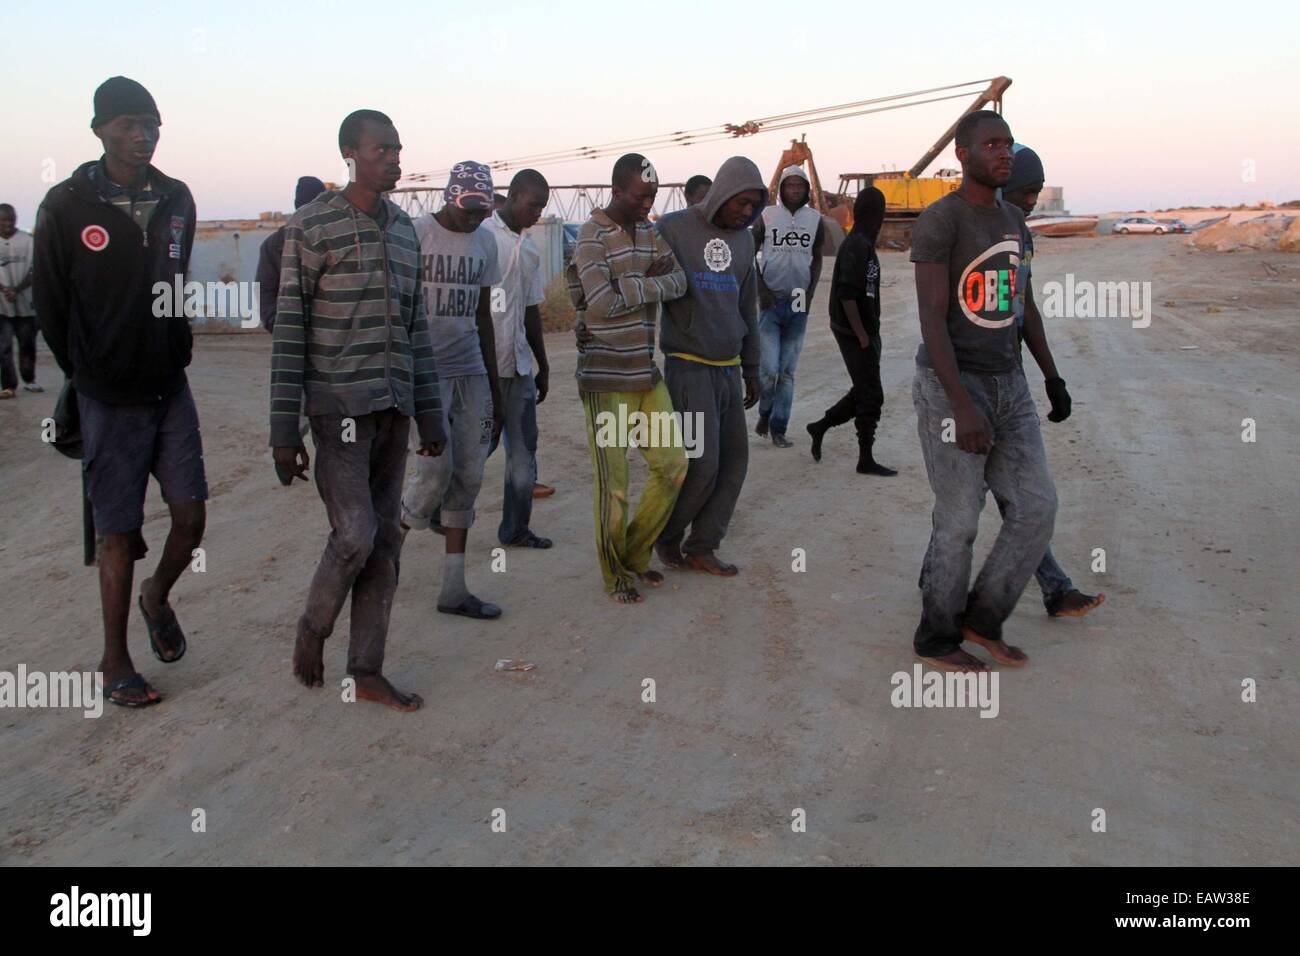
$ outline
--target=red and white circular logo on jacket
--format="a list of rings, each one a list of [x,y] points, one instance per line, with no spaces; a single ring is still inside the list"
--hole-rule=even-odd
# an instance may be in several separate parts
[[[102,251],[109,243],[109,236],[106,230],[100,225],[91,225],[84,228],[81,233],[82,242],[88,249],[94,252]]]

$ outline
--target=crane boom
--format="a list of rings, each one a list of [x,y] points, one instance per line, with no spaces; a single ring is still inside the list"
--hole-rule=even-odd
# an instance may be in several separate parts
[[[1003,94],[1012,82],[1009,77],[1001,76],[993,79],[989,85],[948,129],[943,135],[907,172],[907,177],[918,178],[934,160],[949,144],[954,138],[958,124],[966,115],[982,109],[992,102],[1000,113]]]

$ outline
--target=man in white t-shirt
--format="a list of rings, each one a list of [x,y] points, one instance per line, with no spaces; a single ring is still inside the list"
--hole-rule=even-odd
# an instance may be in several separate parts
[[[35,381],[36,321],[32,295],[33,237],[29,234],[16,229],[16,212],[10,204],[0,204],[0,399],[12,398],[17,390],[19,372],[26,391],[37,392],[44,391]],[[15,338],[19,355],[18,369],[15,370],[13,353]]]
[[[536,454],[538,439],[536,408],[547,396],[549,372],[538,306],[544,300],[540,254],[534,242],[524,232],[538,221],[549,200],[549,187],[544,177],[533,169],[520,170],[512,179],[505,202],[482,226],[495,238],[501,282],[492,288],[491,305],[504,424],[502,429],[507,455],[502,516],[497,536],[503,545],[549,549],[553,542],[532,532],[530,523],[537,469]],[[497,447],[494,439],[488,455]]]

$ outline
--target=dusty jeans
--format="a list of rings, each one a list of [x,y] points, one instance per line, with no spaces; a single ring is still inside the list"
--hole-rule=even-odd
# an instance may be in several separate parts
[[[1036,408],[1021,370],[994,375],[961,372],[961,383],[992,429],[995,444],[988,456],[963,452],[954,441],[943,441],[945,431],[954,433],[955,416],[943,387],[933,369],[918,367],[913,382],[913,402],[917,411],[920,442],[935,501],[933,513],[929,574],[923,580],[923,613],[914,637],[915,652],[922,656],[942,656],[960,645],[962,625],[991,640],[1001,639],[1002,627],[1048,547],[1058,502],[1043,446]],[[1001,530],[973,586],[968,592],[974,543],[987,490],[992,490],[1004,510]]]
[[[1055,559],[1049,546],[1035,572],[1035,577],[1042,593],[1044,606],[1050,612],[1054,611],[1059,605],[1061,601],[1074,587],[1072,580]],[[929,544],[924,556],[919,587],[924,588],[924,581],[930,571],[932,544]],[[1004,513],[1003,503],[998,501],[1000,513]]]
[[[311,426],[316,453],[314,478],[332,529],[311,584],[305,610],[298,627],[320,639],[329,637],[346,598],[351,594],[351,623],[347,673],[355,677],[379,674],[382,670],[390,613],[396,586],[401,543],[399,519],[410,419],[394,409],[354,417],[352,434],[344,433],[345,419],[338,415],[311,416]]]
[[[537,475],[536,455],[538,440],[536,384],[533,375],[504,376],[500,380],[504,421],[501,437],[506,444],[506,458],[502,518],[498,531],[498,539],[503,544],[511,544],[529,533],[533,498],[533,488]],[[488,454],[496,450],[498,442],[494,440],[490,444]]]
[[[485,374],[439,377],[446,443],[443,452],[437,457],[417,456],[413,473],[407,482],[402,501],[402,520],[411,529],[450,528],[471,528],[475,515],[475,504],[481,486],[493,428],[493,408],[489,377]]]

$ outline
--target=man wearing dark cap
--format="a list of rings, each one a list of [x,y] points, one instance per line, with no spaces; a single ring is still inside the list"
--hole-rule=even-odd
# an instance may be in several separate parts
[[[135,669],[126,646],[134,563],[146,552],[141,531],[149,474],[155,475],[171,514],[171,527],[154,575],[143,582],[138,601],[154,656],[166,664],[182,658],[187,641],[167,597],[203,537],[207,491],[197,411],[184,373],[192,357],[192,336],[186,315],[155,308],[154,283],[183,284],[195,231],[195,206],[187,185],[162,174],[149,163],[159,140],[160,115],[152,97],[141,84],[121,76],[109,79],[95,91],[92,131],[103,142],[104,157],[81,165],[70,178],[49,190],[37,217],[34,292],[42,332],[54,356],[76,390],[84,449],[83,472],[99,541],[98,558],[105,642],[100,669],[109,701],[134,708],[158,703],[162,698]]]
[[[493,209],[493,184],[488,166],[467,160],[453,167],[440,211],[417,219],[424,296],[427,301],[448,446],[439,458],[419,458],[403,493],[403,528],[431,529],[445,535],[445,561],[437,611],[479,619],[495,619],[502,609],[471,594],[465,580],[465,547],[490,445],[502,431],[503,413],[491,306],[491,287],[501,282],[496,238],[481,225]]]
[[[273,332],[276,310],[281,267],[281,260],[285,239],[286,226],[281,226],[264,241],[260,249],[256,278],[258,285],[261,323],[268,332]],[[324,183],[316,177],[304,176],[299,178],[295,191],[294,208],[299,209],[316,198],[321,193],[325,191]]]

